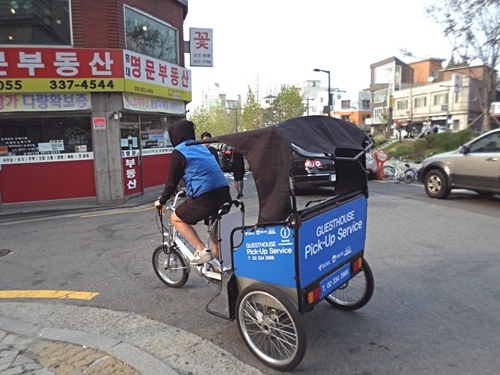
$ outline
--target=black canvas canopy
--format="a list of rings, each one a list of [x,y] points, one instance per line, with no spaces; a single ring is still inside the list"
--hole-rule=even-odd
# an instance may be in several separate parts
[[[292,212],[289,184],[291,145],[295,145],[309,152],[320,153],[335,160],[336,166],[337,181],[336,194],[342,194],[355,189],[366,189],[366,174],[364,168],[364,147],[365,133],[354,124],[335,118],[323,116],[305,116],[287,120],[281,123],[260,129],[218,136],[194,143],[218,142],[228,144],[241,152],[246,158],[250,166],[257,189],[260,207],[258,225],[273,224],[285,221]]]

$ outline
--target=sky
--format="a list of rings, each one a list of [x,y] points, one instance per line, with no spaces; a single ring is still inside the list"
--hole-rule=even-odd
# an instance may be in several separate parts
[[[189,27],[213,28],[214,67],[189,67],[189,54],[185,54],[185,66],[192,71],[192,102],[188,108],[201,105],[202,90],[217,83],[229,99],[235,99],[238,94],[245,100],[249,85],[261,98],[276,93],[283,84],[301,86],[304,81],[311,79],[321,80],[321,86],[328,87],[328,77],[326,73],[314,72],[315,68],[330,71],[331,87],[350,92],[362,91],[370,85],[370,65],[393,56],[409,63],[418,59],[403,57],[398,49],[405,48],[422,60],[429,57],[449,59],[451,55],[451,44],[443,35],[441,26],[426,18],[423,7],[433,0],[310,0],[306,1],[280,0],[189,0],[188,12],[184,25],[184,39],[189,40]]]

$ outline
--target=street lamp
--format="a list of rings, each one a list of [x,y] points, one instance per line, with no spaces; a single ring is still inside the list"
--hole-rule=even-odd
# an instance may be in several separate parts
[[[330,86],[330,71],[326,70],[316,69],[313,70],[316,72],[324,72],[328,74],[328,116],[331,116],[332,106],[332,102]]]
[[[446,87],[447,89],[447,99],[446,108],[447,112],[446,117],[446,128],[450,127],[449,126],[449,103],[451,98],[449,92],[449,88],[455,87],[452,85],[439,85],[439,87]]]
[[[238,132],[238,109],[236,108],[230,107],[225,108],[228,110],[234,110],[235,112],[235,123],[236,121],[235,128],[237,134]]]

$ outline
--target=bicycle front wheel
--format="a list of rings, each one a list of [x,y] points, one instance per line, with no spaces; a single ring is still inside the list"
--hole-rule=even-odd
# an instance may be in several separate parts
[[[415,179],[415,172],[413,170],[409,169],[410,170],[405,171],[404,176],[404,181],[407,185],[408,184],[412,183]]]
[[[380,174],[380,178],[385,181],[393,180],[395,175],[395,169],[391,166],[384,166],[381,171]]]
[[[186,262],[180,253],[178,249],[169,250],[166,246],[161,245],[154,250],[152,259],[153,267],[156,274],[161,281],[169,287],[178,288],[182,287],[187,282],[189,275],[187,272]]]

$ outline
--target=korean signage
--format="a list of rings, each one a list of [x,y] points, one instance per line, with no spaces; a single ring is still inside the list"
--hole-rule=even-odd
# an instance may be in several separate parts
[[[137,111],[142,111],[162,113],[185,115],[185,107],[184,102],[180,101],[166,99],[154,97],[150,97],[142,95],[124,93],[123,96],[124,108]]]
[[[181,100],[191,101],[191,71],[182,67],[159,59],[126,50],[114,49],[8,48],[0,48],[0,94],[25,93],[95,92],[122,92],[126,91],[136,94]]]
[[[19,164],[34,163],[38,163],[70,161],[78,161],[93,160],[94,158],[93,152],[85,152],[81,153],[58,154],[48,155],[34,155],[12,156],[4,156],[0,157],[0,165]]]
[[[2,94],[0,91],[0,113],[5,112],[15,112],[20,111],[24,112],[57,111],[87,110],[91,108],[91,101],[89,93],[64,93],[42,94],[17,94],[13,93],[7,94]]]
[[[235,274],[239,276],[279,285],[296,288],[296,282],[295,277],[294,246],[295,243],[292,231],[288,226],[273,226],[264,228],[250,229],[245,230],[241,246],[233,253],[234,263],[238,265]]]
[[[183,100],[191,101],[191,71],[177,65],[158,59],[127,50],[123,50],[125,90],[132,93]]]
[[[121,50],[99,49],[16,48],[1,48],[0,53],[0,93],[35,92],[95,92],[124,91],[123,72],[123,59]]]
[[[93,126],[94,130],[106,130],[106,118],[104,117],[95,117],[91,120],[93,120]]]
[[[190,28],[190,66],[205,67],[213,67],[213,30],[204,28]]]
[[[122,159],[123,166],[125,195],[129,195],[139,193],[142,191],[141,180],[141,172],[139,164],[139,156],[129,156]]]
[[[303,288],[343,263],[347,259],[364,249],[364,245],[366,233],[367,203],[366,197],[362,197],[319,215],[309,220],[304,221],[299,231],[299,251],[300,283]]]

